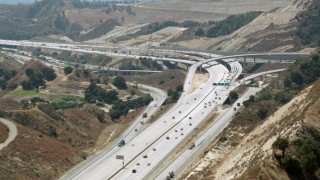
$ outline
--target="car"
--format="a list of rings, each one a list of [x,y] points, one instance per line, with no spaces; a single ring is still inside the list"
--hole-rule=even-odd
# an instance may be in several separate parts
[[[181,113],[181,111],[178,112]]]
[[[148,163],[147,162],[147,166],[150,166],[152,164]]]
[[[173,119],[175,119],[174,115],[172,118]]]
[[[241,106],[241,104],[239,103],[237,103],[237,106]]]
[[[235,106],[234,109],[235,112],[237,110]]]
[[[189,117],[189,119],[192,119],[192,117]]]
[[[132,171],[132,173],[136,173],[137,172],[134,168]]]
[[[121,147],[125,145],[125,140],[121,140],[118,144],[118,147]]]
[[[171,137],[166,137],[167,140],[171,139],[169,138]]]
[[[143,158],[147,158],[149,156],[145,155],[144,154]]]
[[[175,132],[178,132],[178,130],[175,130]]]
[[[183,128],[180,128],[181,131],[183,131]]]
[[[207,106],[204,106],[204,108],[207,108]]]
[[[192,126],[192,123],[189,123],[190,126]]]
[[[196,98],[193,99],[196,100]]]

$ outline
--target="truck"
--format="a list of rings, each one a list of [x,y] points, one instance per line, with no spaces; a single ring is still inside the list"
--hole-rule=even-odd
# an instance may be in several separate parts
[[[118,147],[121,147],[125,145],[125,140],[121,140],[118,144]]]

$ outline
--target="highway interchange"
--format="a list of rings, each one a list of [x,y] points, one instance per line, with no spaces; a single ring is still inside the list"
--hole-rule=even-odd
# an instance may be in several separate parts
[[[230,91],[235,89],[247,80],[266,74],[282,71],[283,69],[255,74],[237,82],[237,79],[242,72],[242,67],[240,63],[232,59],[236,57],[269,56],[275,55],[269,53],[226,56],[221,56],[209,53],[190,52],[179,52],[188,54],[197,53],[204,57],[199,60],[190,60],[162,57],[155,57],[147,55],[139,55],[132,53],[121,53],[84,48],[74,45],[24,41],[16,41],[0,40],[0,44],[7,45],[37,47],[86,53],[90,53],[103,54],[111,56],[115,56],[137,58],[144,57],[157,60],[171,61],[191,65],[188,72],[184,85],[184,90],[177,104],[151,125],[143,131],[134,131],[144,125],[138,122],[145,121],[141,115],[127,130],[120,138],[125,139],[127,143],[122,147],[118,147],[115,143],[107,149],[90,158],[85,162],[71,170],[64,176],[60,179],[127,179],[165,179],[170,171],[178,173],[182,166],[186,166],[189,161],[186,157],[190,157],[203,147],[203,142],[207,139],[216,137],[221,131],[229,123],[239,107],[234,105],[222,115],[218,119],[211,128],[196,141],[194,150],[187,150],[162,172],[157,172],[159,167],[188,137],[191,133],[205,121],[207,117],[210,117],[217,107],[222,105],[229,95]],[[144,86],[142,88],[147,89],[156,100],[149,105],[147,110],[150,115],[154,113],[161,105],[164,101],[166,97],[165,93],[155,88]],[[210,75],[208,81],[197,88],[192,92],[189,91],[195,72],[200,68],[205,69]],[[237,102],[241,103],[260,90],[250,88]],[[231,86],[221,86],[213,85],[213,83],[227,83]],[[124,156],[124,161],[115,158],[118,154]],[[296,53],[298,55],[305,56],[308,54],[300,54]],[[284,53],[281,55],[287,55],[291,53]]]

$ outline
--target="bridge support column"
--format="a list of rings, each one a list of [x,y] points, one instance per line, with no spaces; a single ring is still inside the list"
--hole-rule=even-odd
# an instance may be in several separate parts
[[[246,65],[247,64],[246,57],[244,57],[244,65]]]
[[[186,65],[186,69],[188,72],[189,68],[189,65]]]
[[[256,64],[256,57],[254,57],[254,64]]]

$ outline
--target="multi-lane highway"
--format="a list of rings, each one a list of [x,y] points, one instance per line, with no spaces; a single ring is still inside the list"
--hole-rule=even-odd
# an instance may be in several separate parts
[[[163,57],[144,56],[128,53],[121,53],[84,48],[74,45],[51,43],[47,43],[24,41],[14,41],[0,40],[0,44],[20,46],[37,47],[87,53],[91,53],[102,54],[112,56],[118,56],[136,58],[144,57],[156,60],[161,60],[177,62],[192,65],[189,69],[184,86],[184,91],[176,105],[154,123],[140,133],[135,133],[135,129],[139,129],[142,125],[137,121],[120,137],[127,142],[123,147],[119,147],[115,144],[106,150],[91,158],[62,177],[63,179],[147,179],[154,176],[154,172],[158,169],[161,163],[167,159],[167,158],[192,132],[196,128],[220,105],[227,99],[229,92],[237,87],[242,83],[249,78],[236,82],[236,80],[242,71],[242,67],[240,63],[231,59],[235,57],[255,57],[261,55],[265,56],[282,55],[287,55],[290,53],[276,54],[253,54],[228,56],[224,57],[207,53],[199,54],[205,57],[200,59],[197,62],[193,60],[187,60]],[[197,88],[192,92],[189,91],[195,73],[198,68],[204,68],[210,75],[208,81]],[[164,92],[156,92],[157,90],[150,87],[144,87],[154,92],[154,96],[162,102],[165,98]],[[229,122],[234,112],[229,112],[218,120],[219,124]],[[230,84],[230,86],[217,86],[213,84],[223,83]],[[211,133],[220,133],[214,125]],[[117,155],[124,157],[124,161],[116,159]],[[151,107],[160,106],[160,101],[156,105],[151,103]],[[150,114],[156,110],[147,110]],[[247,98],[246,94],[243,98]],[[222,60],[220,65],[219,60]]]

